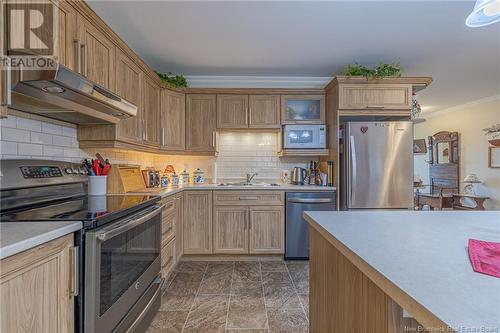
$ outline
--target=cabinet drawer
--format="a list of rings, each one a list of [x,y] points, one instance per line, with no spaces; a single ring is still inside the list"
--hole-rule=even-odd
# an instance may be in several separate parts
[[[175,239],[173,239],[161,248],[161,267],[162,277],[167,277],[170,272],[174,266],[175,264]]]
[[[161,231],[162,233],[162,244],[169,242],[171,238],[175,236],[175,224],[176,222],[175,215],[166,215],[168,216],[163,216],[162,221]]]
[[[170,215],[174,213],[176,209],[176,202],[174,197],[170,197],[163,199],[162,202],[164,205],[162,212],[162,216],[165,216]]]
[[[362,110],[366,109],[371,110],[411,110],[412,106],[412,85],[388,84],[343,84],[340,86],[339,97],[339,109],[347,110],[351,109]]]
[[[284,201],[283,192],[279,191],[236,191],[226,190],[224,191],[214,191],[214,204],[217,205],[283,205]]]

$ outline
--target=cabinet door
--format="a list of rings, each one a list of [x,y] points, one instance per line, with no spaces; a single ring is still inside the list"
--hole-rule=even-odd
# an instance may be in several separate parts
[[[143,143],[150,146],[156,147],[160,147],[160,87],[155,82],[145,75],[143,75],[143,81],[142,86],[143,90],[142,94],[143,100],[143,122],[142,127],[144,140]]]
[[[138,107],[138,111],[137,115],[120,121],[117,125],[117,131],[118,139],[134,143],[142,143],[142,130],[140,123],[142,118],[141,91],[142,71],[127,57],[121,51],[117,50],[116,55],[116,93]]]
[[[184,254],[203,254],[212,253],[212,191],[190,191],[184,193],[184,201],[183,230],[183,250]]]
[[[390,84],[340,84],[339,101],[339,109],[374,110],[378,109],[383,110],[411,110],[412,106],[412,85]]]
[[[247,233],[249,213],[248,208],[243,206],[214,206],[213,223],[213,253],[238,254],[244,254],[248,253],[248,231]]]
[[[0,332],[57,332],[62,333],[74,331],[74,298],[71,293],[74,289],[73,272],[74,264],[72,260],[73,242],[73,235],[70,234],[34,248],[4,259],[1,262],[2,271],[0,275],[0,306],[2,310],[0,314]]]
[[[216,95],[191,94],[186,96],[186,150],[196,152],[215,152],[216,138]]]
[[[325,95],[281,95],[281,124],[325,124]]]
[[[185,95],[183,94],[174,92],[166,89],[162,89],[161,96],[161,143],[162,148],[166,150],[177,151],[185,151]]]
[[[282,206],[254,206],[250,208],[249,246],[249,254],[256,254],[263,253],[267,254],[278,253],[284,253],[284,215]]]
[[[58,11],[58,32],[59,30],[58,41],[56,52],[59,62],[65,66],[73,70],[76,70],[76,56],[80,53],[79,45],[77,41],[76,21],[77,16],[76,11],[67,1],[57,1]]]
[[[249,95],[249,128],[281,128],[280,119],[280,95]]]
[[[115,86],[114,82],[115,65],[114,67],[115,57],[115,45],[100,31],[90,22],[78,14],[78,31],[80,46],[80,57],[75,57],[80,59],[81,65],[77,64],[77,72],[80,68],[80,73],[88,78],[92,81],[108,89],[114,90]]]
[[[217,128],[248,128],[248,95],[217,95]]]

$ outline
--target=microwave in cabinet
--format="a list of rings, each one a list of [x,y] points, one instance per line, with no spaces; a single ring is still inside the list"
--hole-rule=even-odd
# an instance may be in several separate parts
[[[285,125],[283,133],[283,140],[284,144],[283,148],[288,149],[322,149],[326,148],[326,125]]]

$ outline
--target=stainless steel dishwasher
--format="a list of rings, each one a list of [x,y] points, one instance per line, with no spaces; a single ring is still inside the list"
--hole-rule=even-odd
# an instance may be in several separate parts
[[[286,199],[285,234],[285,259],[309,259],[309,233],[308,224],[303,217],[303,211],[332,211],[336,209],[335,201],[335,192],[286,192]]]

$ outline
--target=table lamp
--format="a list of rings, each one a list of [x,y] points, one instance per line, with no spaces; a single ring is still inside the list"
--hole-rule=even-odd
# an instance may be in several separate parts
[[[476,195],[473,184],[477,183],[481,183],[481,182],[476,174],[471,173],[466,176],[463,181],[466,185],[464,186],[464,190],[465,194]]]

